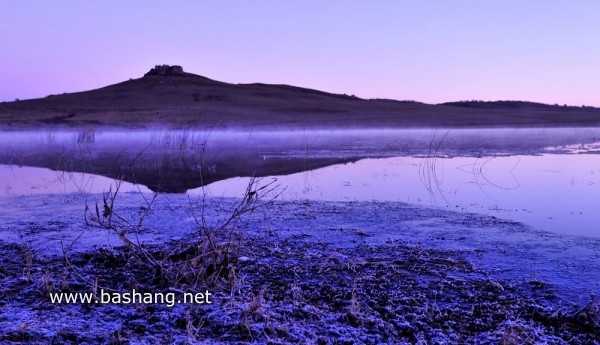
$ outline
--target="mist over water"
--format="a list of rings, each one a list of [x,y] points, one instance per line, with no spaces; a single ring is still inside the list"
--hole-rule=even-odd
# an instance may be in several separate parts
[[[286,200],[363,201],[395,201],[489,215],[522,222],[536,228],[564,234],[600,237],[600,217],[595,210],[600,209],[600,128],[512,129],[417,129],[278,131],[106,131],[87,129],[72,131],[43,132],[37,131],[5,132],[0,135],[2,196],[74,192],[97,193],[110,189],[115,170],[132,171],[135,178],[123,187],[125,191],[149,192],[145,185],[174,183],[173,190],[193,194],[208,192],[212,196],[243,197],[248,180],[240,177],[257,175],[276,179],[286,189],[281,197]]]

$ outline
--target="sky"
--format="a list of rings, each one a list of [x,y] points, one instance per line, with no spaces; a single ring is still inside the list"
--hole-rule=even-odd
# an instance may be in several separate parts
[[[274,1],[61,1],[5,0],[0,3],[0,101],[44,97],[51,94],[89,90],[139,77],[158,64],[181,65],[185,71],[228,83],[248,83],[257,82],[294,85],[336,93],[352,94],[364,98],[386,98],[434,103],[464,100],[523,100],[554,104],[600,106],[600,1],[513,1],[460,1]]]

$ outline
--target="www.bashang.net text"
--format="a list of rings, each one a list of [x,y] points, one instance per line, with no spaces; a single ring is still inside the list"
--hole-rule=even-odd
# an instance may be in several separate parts
[[[134,289],[129,292],[112,292],[101,289],[95,294],[91,292],[56,292],[50,293],[50,301],[54,304],[163,304],[171,308],[176,304],[211,304],[212,293],[208,291],[195,293],[183,292],[179,293],[173,292],[139,292]]]

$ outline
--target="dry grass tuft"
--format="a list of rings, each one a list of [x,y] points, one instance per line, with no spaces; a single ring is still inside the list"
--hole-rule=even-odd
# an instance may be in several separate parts
[[[600,298],[593,295],[591,297],[591,301],[582,308],[575,312],[574,317],[582,322],[582,323],[592,327],[600,328]]]
[[[152,250],[140,241],[139,235],[145,220],[152,211],[158,194],[153,194],[151,198],[146,198],[138,218],[133,220],[120,214],[118,206],[118,198],[121,181],[116,180],[116,188],[105,193],[101,205],[90,206],[86,204],[84,219],[89,226],[104,229],[117,236],[128,250],[125,264],[140,266],[149,272],[150,279],[143,283],[156,287],[194,290],[198,286],[218,291],[232,291],[239,290],[240,278],[238,266],[244,239],[238,228],[240,220],[257,209],[272,204],[281,193],[275,179],[264,184],[260,178],[251,178],[242,199],[216,223],[210,224],[205,215],[206,194],[198,201],[189,200],[190,212],[198,227],[196,233],[184,239],[166,244],[159,250]],[[73,244],[63,248],[65,262],[80,279],[92,285],[91,280],[85,277],[70,262],[67,254]],[[115,259],[107,255],[106,260],[111,261]]]
[[[519,345],[536,344],[538,339],[540,338],[540,332],[532,323],[528,323],[522,320],[518,320],[514,321],[507,321],[503,323],[500,327],[502,334],[503,332],[500,342],[501,345]]]

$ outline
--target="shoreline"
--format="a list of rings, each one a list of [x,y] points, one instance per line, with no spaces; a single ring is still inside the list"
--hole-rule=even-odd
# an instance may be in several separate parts
[[[122,122],[109,120],[105,123],[77,123],[53,124],[29,122],[19,124],[0,122],[0,131],[9,132],[43,131],[47,132],[60,131],[70,131],[89,130],[110,132],[115,131],[197,131],[254,132],[305,131],[323,131],[398,130],[443,130],[522,129],[573,129],[600,128],[600,122],[578,122],[570,121],[556,122],[502,123],[451,125],[437,125],[433,123],[425,123],[421,124],[408,121],[396,123],[354,123],[350,125],[339,122],[324,124],[315,123],[303,124],[299,123],[279,124],[234,124],[217,123],[209,125],[195,124],[178,124],[171,121],[163,122]]]
[[[557,285],[562,279],[579,282],[569,288],[579,289],[600,280],[600,272],[587,272],[586,268],[600,264],[600,238],[576,235],[559,234],[537,229],[516,221],[464,211],[455,211],[440,207],[413,204],[397,201],[323,201],[299,200],[277,200],[270,206],[248,215],[238,226],[240,232],[253,236],[271,236],[275,239],[302,238],[306,241],[325,244],[339,248],[349,248],[358,244],[379,245],[388,241],[399,241],[418,246],[425,245],[432,250],[448,250],[458,252],[471,262],[496,274],[497,279],[517,278],[527,281],[536,270],[537,278]],[[105,230],[94,229],[84,222],[91,216],[84,216],[84,206],[93,209],[96,204],[102,205],[103,194],[69,193],[64,194],[0,197],[0,208],[6,226],[0,232],[0,239],[13,243],[27,243],[38,252],[50,257],[62,255],[60,241],[67,243],[76,242],[72,250],[85,252],[107,246],[123,246],[122,240]],[[144,219],[144,225],[135,235],[145,245],[158,245],[190,236],[198,227],[191,213],[191,203],[203,203],[207,226],[214,227],[222,221],[242,198],[193,195],[159,194],[150,214]],[[133,221],[139,217],[140,209],[153,193],[127,192],[120,194],[117,204],[119,211]],[[503,261],[504,258],[516,261]]]
[[[169,308],[165,306],[104,305],[91,308],[83,304],[64,307],[51,304],[45,296],[44,279],[54,281],[55,291],[90,291],[91,287],[74,274],[61,277],[64,266],[60,242],[71,245],[70,263],[79,270],[123,292],[133,287],[120,277],[128,276],[145,289],[166,289],[148,279],[149,271],[133,261],[118,239],[103,230],[85,227],[82,205],[101,200],[101,195],[77,195],[73,194],[0,198],[0,205],[8,226],[0,235],[4,240],[13,232],[12,244],[2,243],[5,294],[17,300],[3,304],[15,317],[0,322],[8,331],[2,340],[36,339],[56,340],[69,333],[73,343],[87,341],[102,334],[108,319],[121,325],[110,336],[134,342],[146,339],[156,342],[189,339],[190,326],[199,326],[196,340],[261,343],[269,339],[284,343],[310,340],[320,342],[335,338],[367,344],[384,342],[413,343],[421,337],[426,341],[495,343],[515,337],[520,343],[527,338],[565,343],[570,339],[582,344],[598,341],[600,301],[590,300],[588,291],[572,286],[570,295],[558,283],[560,278],[569,280],[580,275],[572,269],[594,267],[574,254],[584,247],[597,252],[600,241],[588,239],[542,233],[517,223],[491,217],[390,202],[278,202],[250,214],[240,222],[238,232],[244,240],[238,260],[235,289],[211,286],[217,302],[209,307],[186,305]],[[166,246],[189,242],[194,225],[185,196],[160,195],[140,234],[141,241],[154,251],[165,250]],[[211,197],[205,201],[207,220],[212,221],[226,213],[240,199]],[[139,192],[120,195],[118,212],[135,218],[142,202]],[[35,310],[40,310],[46,318],[81,319],[79,327],[48,326]],[[551,259],[547,256],[563,246],[571,246],[574,261],[561,268],[564,257]],[[155,329],[143,326],[156,311],[165,318],[162,326]],[[32,277],[29,282],[23,277],[28,261]],[[26,208],[35,218],[13,213]],[[554,327],[561,323],[572,325],[570,330]],[[600,278],[587,275],[590,285]],[[550,279],[549,273],[557,270],[554,278]],[[49,249],[54,255],[43,255]],[[515,259],[504,262],[501,257]],[[27,329],[18,329],[27,322]]]

